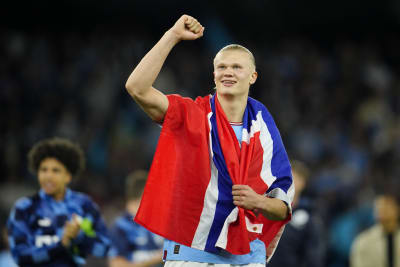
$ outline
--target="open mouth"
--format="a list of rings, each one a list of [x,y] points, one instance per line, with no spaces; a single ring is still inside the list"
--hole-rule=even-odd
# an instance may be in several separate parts
[[[227,80],[222,80],[221,83],[225,86],[229,87],[234,85],[236,82],[237,81]]]
[[[48,192],[52,192],[55,188],[55,185],[52,183],[44,183],[43,182],[42,187],[44,190],[44,191]]]

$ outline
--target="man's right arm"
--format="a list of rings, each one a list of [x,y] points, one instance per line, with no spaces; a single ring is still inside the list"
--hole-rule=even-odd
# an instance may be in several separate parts
[[[153,120],[158,122],[162,121],[169,106],[168,99],[163,93],[152,86],[158,75],[168,55],[174,46],[181,40],[194,40],[200,38],[203,34],[204,28],[197,20],[192,17],[187,15],[182,15],[170,30],[168,30],[157,43],[143,58],[130,75],[126,83],[126,89],[132,97],[149,116]]]

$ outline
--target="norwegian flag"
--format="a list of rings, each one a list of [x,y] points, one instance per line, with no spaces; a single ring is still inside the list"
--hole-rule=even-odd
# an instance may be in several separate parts
[[[211,252],[215,252],[222,248],[233,254],[246,254],[250,252],[250,242],[258,238],[265,243],[269,260],[275,249],[286,223],[290,220],[291,215],[285,221],[270,221],[260,214],[255,214],[251,211],[236,207],[233,203],[232,188],[233,184],[247,184],[257,193],[282,199],[290,206],[294,193],[289,161],[278,130],[271,115],[261,103],[249,97],[243,119],[242,141],[241,146],[222,109],[215,94],[214,96],[198,97],[195,101],[176,95],[168,95],[169,107],[165,116],[159,141],[142,199],[135,221],[155,233],[175,242],[194,248]]]

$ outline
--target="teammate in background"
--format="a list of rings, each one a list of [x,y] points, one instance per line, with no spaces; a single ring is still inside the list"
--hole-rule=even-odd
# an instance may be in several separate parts
[[[377,220],[376,224],[358,235],[353,242],[350,257],[350,267],[400,267],[400,203],[398,193],[398,187],[389,189],[395,191],[395,193],[386,193],[377,195],[375,199],[375,215]]]
[[[309,168],[301,161],[295,160],[291,162],[293,180],[295,187],[295,194],[292,206],[293,208],[292,220],[286,225],[284,234],[282,235],[279,246],[269,264],[266,265],[269,267],[323,267],[325,251],[324,237],[321,219],[313,211],[312,200],[301,195],[306,188],[310,173]]]
[[[68,266],[79,266],[85,264],[85,256],[92,255],[98,257],[105,257],[110,245],[110,242],[105,224],[100,214],[97,205],[86,195],[69,189],[68,185],[74,177],[78,176],[83,170],[85,166],[85,160],[83,152],[79,146],[66,139],[58,138],[53,138],[40,141],[28,152],[29,169],[33,174],[37,175],[40,188],[39,192],[33,196],[21,198],[17,201],[10,214],[7,225],[10,246],[13,257],[19,266],[47,266],[51,267]]]
[[[221,49],[214,58],[214,78],[216,93],[212,96],[199,97],[194,100],[176,95],[166,95],[152,86],[171,50],[182,40],[194,40],[202,37],[205,28],[194,18],[183,14],[144,57],[133,71],[126,83],[126,88],[131,96],[153,121],[162,124],[162,130],[140,206],[135,221],[166,238],[164,245],[165,266],[233,266],[238,264],[242,266],[264,266],[273,254],[283,230],[283,225],[290,220],[293,191],[290,164],[278,130],[272,117],[262,103],[248,97],[250,86],[256,82],[257,75],[254,57],[248,49],[239,45],[230,45]]]
[[[109,262],[110,267],[143,267],[160,266],[162,262],[162,249],[163,239],[147,230],[133,221],[133,219],[138,209],[147,178],[147,171],[141,170],[136,170],[127,176],[125,188],[126,212],[116,219],[113,226],[110,229],[110,235],[113,244],[109,252]]]

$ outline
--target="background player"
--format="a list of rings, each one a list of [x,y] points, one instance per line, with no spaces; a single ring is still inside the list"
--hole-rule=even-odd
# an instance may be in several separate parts
[[[80,147],[68,140],[60,138],[41,140],[29,151],[28,158],[30,171],[37,176],[40,187],[40,191],[36,195],[19,199],[16,203],[10,214],[7,226],[12,255],[19,266],[76,266],[84,264],[86,256],[91,255],[98,257],[104,257],[109,249],[110,243],[106,228],[97,206],[87,195],[69,189],[68,185],[74,177],[78,176],[83,170],[85,165],[84,154]]]

